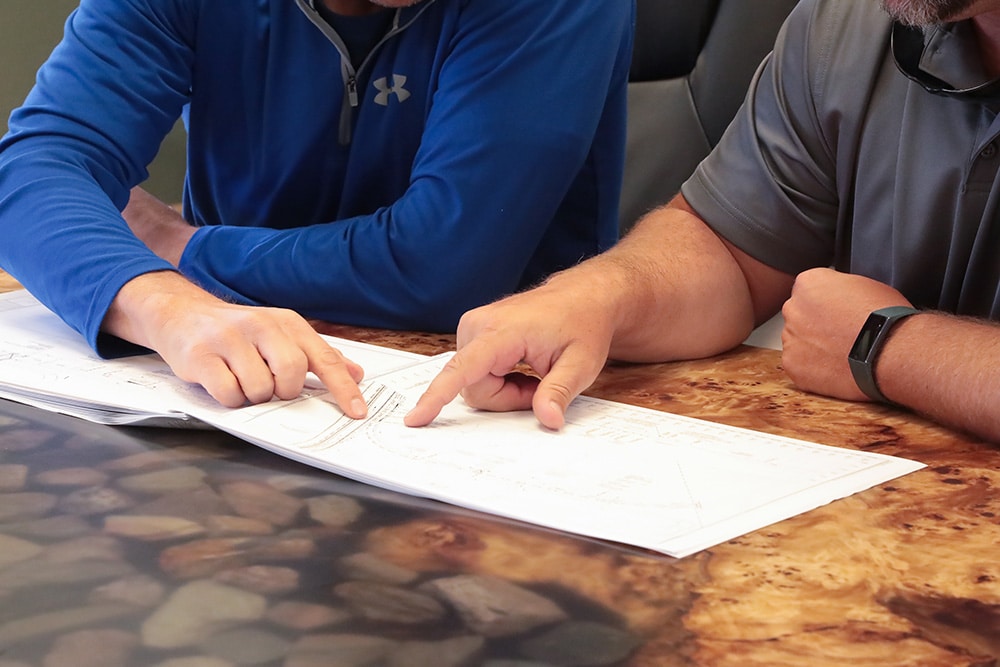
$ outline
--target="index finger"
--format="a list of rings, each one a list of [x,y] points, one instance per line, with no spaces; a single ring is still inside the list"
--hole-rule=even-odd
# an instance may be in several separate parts
[[[455,399],[462,390],[494,375],[498,367],[505,364],[489,346],[475,340],[455,354],[433,380],[412,409],[404,418],[404,424],[414,427],[427,425],[439,414],[443,407]],[[511,369],[521,359],[519,354],[518,358],[501,369],[501,373]]]
[[[316,343],[305,350],[309,365],[309,370],[315,374],[329,391],[335,402],[347,416],[357,419],[367,417],[367,404],[358,385],[363,376],[363,371],[359,365],[351,361],[320,338]]]

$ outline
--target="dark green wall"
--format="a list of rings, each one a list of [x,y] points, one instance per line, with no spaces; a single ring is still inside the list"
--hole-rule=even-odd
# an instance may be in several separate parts
[[[33,84],[35,72],[61,37],[65,18],[78,5],[78,0],[0,0],[0,134],[5,133],[10,111],[21,103]],[[170,203],[179,202],[183,183],[184,163],[184,132],[179,124],[164,143],[157,158],[150,167],[151,178],[145,185],[150,192]]]

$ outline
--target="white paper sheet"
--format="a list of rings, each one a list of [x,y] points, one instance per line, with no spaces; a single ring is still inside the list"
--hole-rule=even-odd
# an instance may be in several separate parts
[[[571,405],[565,426],[558,434],[542,428],[530,413],[488,413],[472,410],[459,399],[447,407],[433,425],[408,429],[401,420],[449,355],[429,358],[340,339],[328,339],[369,371],[364,387],[371,414],[361,422],[344,416],[321,387],[310,387],[297,399],[231,409],[220,407],[200,388],[178,380],[156,355],[109,361],[99,360],[78,336],[24,292],[0,295],[0,395],[72,414],[64,405],[43,405],[47,396],[70,402],[79,417],[114,423],[126,413],[134,420],[146,413],[167,419],[196,419],[287,457],[367,483],[583,535],[633,545],[681,557],[924,467],[906,459],[825,446],[583,396]]]

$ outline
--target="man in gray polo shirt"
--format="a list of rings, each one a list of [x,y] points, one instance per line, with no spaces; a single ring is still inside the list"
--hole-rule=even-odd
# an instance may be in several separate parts
[[[1000,120],[1000,0],[881,0],[803,0],[791,15],[725,138],[669,205],[650,214],[615,249],[553,277],[540,287],[468,313],[458,329],[459,355],[437,379],[408,418],[410,425],[427,424],[460,390],[471,404],[497,410],[532,407],[544,426],[560,428],[567,403],[592,382],[607,358],[641,362],[710,356],[739,344],[753,327],[783,310],[783,367],[801,389],[848,400],[887,400],[988,439],[1000,441],[1000,329],[993,322],[1000,319],[1000,193],[997,149]],[[523,359],[542,377],[541,382],[508,372]]]

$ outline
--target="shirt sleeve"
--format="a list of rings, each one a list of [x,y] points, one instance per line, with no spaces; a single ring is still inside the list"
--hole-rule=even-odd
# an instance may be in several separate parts
[[[313,318],[374,326],[451,330],[464,311],[515,290],[541,240],[555,225],[556,215],[582,215],[615,226],[623,159],[625,95],[630,54],[633,13],[632,2],[593,0],[494,2],[465,2],[444,60],[405,193],[397,201],[368,215],[295,229],[208,227],[197,230],[182,256],[181,271],[206,288],[234,299],[293,308]],[[576,199],[593,210],[559,210],[568,193],[581,182],[580,173],[596,190]],[[597,153],[589,154],[600,133],[614,134]]]
[[[836,16],[847,3],[804,0],[793,10],[779,34],[772,54],[759,67],[743,106],[717,146],[682,187],[682,194],[703,220],[719,234],[755,258],[786,273],[795,274],[812,267],[829,265],[833,256],[838,210],[834,142],[830,127],[822,125],[817,109],[825,75],[830,43],[838,39]]]
[[[0,264],[98,350],[98,334],[104,315],[121,286],[139,274],[174,268],[149,251],[129,230],[119,212],[127,202],[130,188],[147,177],[146,167],[180,114],[189,85],[190,48],[176,37],[184,32],[176,24],[180,0],[169,0],[147,7],[145,0],[83,0],[66,22],[64,38],[38,73],[36,84],[21,107],[12,114],[8,132],[0,144]]]

